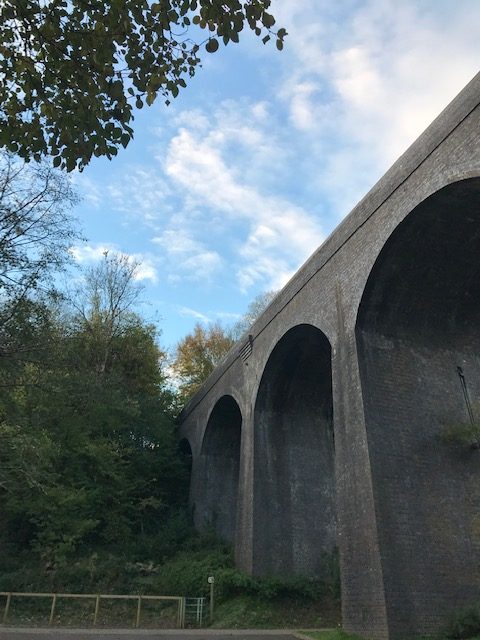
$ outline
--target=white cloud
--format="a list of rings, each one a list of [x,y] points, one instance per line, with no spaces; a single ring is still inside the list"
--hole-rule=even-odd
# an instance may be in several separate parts
[[[69,251],[74,259],[78,264],[88,266],[99,262],[108,254],[126,256],[130,262],[138,263],[134,275],[134,280],[139,281],[150,281],[154,283],[158,281],[158,274],[154,259],[146,255],[138,253],[128,254],[119,250],[117,246],[110,243],[99,243],[101,244],[88,245],[90,244],[72,246]]]
[[[180,228],[169,228],[159,235],[153,238],[152,242],[162,248],[169,267],[171,283],[183,278],[195,281],[209,281],[222,265],[222,257],[215,251],[205,248],[203,244],[190,236],[186,229]]]
[[[133,278],[137,281],[149,281],[154,283],[158,282],[158,272],[153,260],[150,258],[148,258],[141,254],[132,254],[129,258],[136,261],[138,265]]]
[[[477,72],[480,49],[477,26],[480,19],[480,6],[477,0],[459,0],[455,3],[439,0],[421,3],[411,0],[399,3],[392,0],[370,0],[360,3],[351,0],[334,6],[329,2],[285,0],[276,7],[277,22],[284,24],[289,32],[285,47],[290,51],[284,74],[276,85],[277,94],[287,105],[292,123],[303,136],[302,142],[310,155],[319,179],[319,188],[343,216],[373,183]]]
[[[237,313],[222,311],[208,311],[207,313],[201,312],[195,309],[185,306],[177,306],[176,308],[181,316],[193,317],[195,319],[206,324],[215,321],[228,321],[226,322],[237,320],[241,316]]]
[[[105,244],[86,245],[78,245],[70,247],[70,252],[76,262],[80,264],[92,264],[101,261],[107,252],[117,252],[117,250],[110,242]]]
[[[479,0],[435,0],[395,2],[391,0],[343,0],[340,4],[326,0],[284,0],[274,7],[278,25],[286,27],[289,33],[283,53],[252,45],[250,62],[260,61],[269,92],[250,93],[246,84],[236,83],[245,96],[216,103],[214,108],[202,107],[201,96],[193,108],[169,112],[149,144],[148,157],[99,190],[123,214],[146,225],[157,252],[148,253],[152,270],[144,277],[153,279],[160,264],[167,282],[220,282],[227,272],[235,274],[240,291],[281,287],[324,238],[324,228],[330,229],[347,213],[407,146],[412,142],[477,70],[480,48],[477,27],[480,16]]]
[[[115,209],[133,219],[141,218],[144,223],[157,228],[159,221],[167,219],[171,212],[170,206],[171,190],[169,184],[155,167],[148,167],[140,165],[130,165],[126,171],[127,175],[121,175],[118,179],[107,185],[105,191],[110,201]]]
[[[291,102],[291,120],[296,128],[307,130],[312,128],[315,123],[315,112],[313,96],[318,89],[317,84],[310,82],[298,82],[293,87],[289,87],[289,91]]]
[[[207,121],[203,118],[201,128],[182,126],[171,140],[163,165],[165,172],[176,186],[188,195],[185,203],[194,202],[196,206],[218,214],[232,224],[241,220],[244,240],[238,243],[235,259],[239,285],[243,291],[260,281],[265,287],[274,288],[290,276],[292,271],[316,248],[323,237],[320,227],[314,216],[282,197],[262,189],[262,175],[267,169],[271,155],[275,153],[275,138],[266,139],[264,130],[254,123],[256,117],[264,118],[265,106],[245,109],[229,102],[218,111]],[[264,156],[262,160],[266,166],[261,166],[254,176],[248,172],[248,167],[258,148],[260,155],[263,149]],[[249,152],[242,157],[242,150],[245,146]],[[236,145],[235,153],[231,153],[231,145]]]
[[[184,306],[178,306],[177,309],[181,316],[186,317],[184,316],[192,317],[202,322],[207,323],[210,321],[210,318],[206,315],[194,309]]]
[[[96,182],[84,174],[81,174],[81,178],[78,172],[75,171],[71,173],[72,181],[77,188],[79,188],[82,198],[88,202],[90,206],[94,207],[95,209],[99,208],[102,200],[102,195],[99,187]]]

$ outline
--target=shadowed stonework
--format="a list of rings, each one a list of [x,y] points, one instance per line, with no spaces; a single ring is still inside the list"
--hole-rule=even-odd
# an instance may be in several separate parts
[[[307,325],[301,325],[290,330],[279,342],[268,360],[256,400],[254,422],[254,570],[261,575],[321,575],[326,555],[333,553],[336,544],[333,418],[331,379],[331,350],[327,339],[318,329]]]
[[[197,524],[202,527],[212,526],[220,537],[233,542],[235,535],[240,449],[241,429],[242,419],[239,407],[231,396],[223,396],[214,407],[207,425],[201,451],[201,455],[204,471],[204,487],[197,503]]]
[[[199,527],[210,521],[224,537],[234,541],[238,566],[258,575],[311,575],[321,579],[330,555],[338,545],[342,588],[343,628],[376,640],[394,640],[437,632],[454,610],[480,600],[480,450],[471,446],[475,439],[450,436],[474,430],[480,416],[480,73],[402,156],[292,278],[181,413],[180,435],[191,442],[193,459],[191,500]]]
[[[450,184],[419,205],[397,229],[385,245],[370,276],[360,308],[357,329],[367,432],[379,523],[384,579],[392,589],[386,605],[396,626],[413,634],[426,615],[433,632],[442,618],[445,594],[453,607],[463,607],[465,602],[475,598],[480,589],[480,541],[478,528],[480,512],[480,458],[476,450],[444,441],[442,434],[456,425],[469,424],[470,418],[458,367],[462,371],[473,410],[480,420],[480,178]]]

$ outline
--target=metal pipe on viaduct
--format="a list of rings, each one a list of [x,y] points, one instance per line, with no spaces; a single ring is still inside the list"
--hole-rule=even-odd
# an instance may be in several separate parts
[[[338,546],[341,572],[343,625],[346,630],[381,640],[436,632],[453,610],[480,599],[480,451],[461,439],[446,439],[444,434],[473,432],[480,421],[480,72],[372,189],[289,282],[191,400],[180,416],[180,435],[193,454],[191,501],[197,528],[212,523],[219,535],[234,543],[238,567],[257,575],[307,575],[321,578],[326,559]]]

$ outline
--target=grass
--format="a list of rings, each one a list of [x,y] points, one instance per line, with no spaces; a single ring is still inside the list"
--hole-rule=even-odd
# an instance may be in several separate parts
[[[238,595],[223,602],[216,608],[212,628],[295,628],[304,627],[317,628],[337,626],[340,620],[339,604],[336,600],[329,598],[308,601],[296,598],[281,596],[269,599],[261,598],[255,595]]]
[[[301,631],[302,634],[307,636],[315,640],[364,640],[358,636],[353,634],[349,634],[339,628],[335,628],[333,629],[327,629],[316,631]]]
[[[338,625],[340,616],[338,603],[334,599],[328,600],[302,602],[298,597],[278,596],[267,599],[251,594],[234,596],[223,601],[216,607],[213,623],[209,624],[208,601],[204,615],[204,625],[216,628],[296,628],[303,627],[318,628]],[[41,599],[17,598],[13,597],[8,621],[8,625],[35,626],[47,626],[51,602],[49,598]],[[93,622],[94,601],[86,600],[65,600],[58,599],[53,626],[78,627],[91,627]],[[97,622],[97,627],[126,628],[133,626],[136,610],[136,601],[102,601]],[[171,628],[176,626],[177,607],[168,604],[145,601],[142,605],[141,627]]]

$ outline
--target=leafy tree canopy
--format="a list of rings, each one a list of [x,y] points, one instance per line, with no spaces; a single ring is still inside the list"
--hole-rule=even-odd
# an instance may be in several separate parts
[[[92,156],[115,156],[120,146],[126,147],[133,136],[133,109],[152,104],[159,93],[169,102],[194,74],[199,63],[202,46],[211,54],[219,48],[219,38],[225,43],[238,42],[240,33],[246,25],[266,42],[274,35],[278,49],[282,49],[285,29],[272,30],[276,21],[268,11],[272,0],[103,0],[3,0],[0,4],[0,145],[26,159],[53,156],[53,165],[70,171],[87,165]],[[201,29],[211,32],[202,43]]]
[[[172,398],[165,382],[165,355],[158,346],[155,328],[145,323],[131,308],[136,299],[135,265],[123,258],[106,256],[101,263],[88,271],[83,282],[83,300],[75,299],[74,307],[66,298],[61,309],[36,301],[24,300],[17,307],[14,323],[2,324],[2,314],[9,309],[0,299],[0,337],[12,346],[7,357],[0,358],[0,557],[3,545],[15,544],[19,548],[34,550],[52,566],[65,565],[78,551],[100,546],[123,549],[130,544],[150,546],[161,522],[177,512],[186,501],[188,473],[176,451],[176,441],[173,423],[169,416]]]
[[[219,323],[205,327],[197,322],[192,333],[184,337],[177,345],[175,357],[172,367],[179,381],[179,399],[183,404],[197,391],[213,370],[225,356],[234,343],[234,341]]]
[[[184,405],[199,388],[225,356],[239,338],[243,336],[270,303],[276,295],[277,291],[267,291],[257,295],[248,306],[247,310],[231,328],[225,328],[219,322],[206,327],[198,323],[195,326],[193,332],[184,337],[177,345],[172,367],[178,381],[178,401],[180,406]]]

